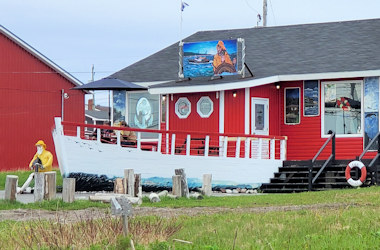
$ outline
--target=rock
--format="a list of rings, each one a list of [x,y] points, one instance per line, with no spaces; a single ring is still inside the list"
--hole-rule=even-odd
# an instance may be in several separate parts
[[[168,191],[166,190],[164,190],[159,193],[158,194],[159,197],[163,197],[168,195]]]
[[[226,193],[226,189],[222,188],[220,188],[220,192],[222,193]]]
[[[232,192],[234,194],[238,194],[239,192],[239,190],[237,189],[233,189]]]
[[[226,188],[225,193],[230,194],[232,193],[232,190],[231,189],[227,189]]]
[[[240,193],[246,193],[247,189],[244,188],[240,190]]]
[[[160,202],[161,201],[159,197],[156,193],[151,193],[149,196],[149,198],[150,202],[155,203],[156,202]]]
[[[194,192],[196,193],[192,193],[190,194],[190,198],[200,199],[198,200],[203,199],[203,197],[200,193]]]
[[[169,194],[168,193],[167,197],[173,199],[178,199],[179,197],[177,195]]]

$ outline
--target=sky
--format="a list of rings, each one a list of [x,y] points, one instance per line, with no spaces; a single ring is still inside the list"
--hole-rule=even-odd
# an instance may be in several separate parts
[[[122,69],[198,31],[229,29],[248,28],[257,26],[257,15],[262,13],[262,6],[263,0],[183,0],[189,5],[181,12],[181,0],[31,0],[0,0],[0,24],[9,30],[85,84],[92,79],[92,65],[94,65],[94,80],[98,80]],[[275,26],[380,18],[380,0],[268,0],[267,26]],[[96,104],[106,105],[109,99],[100,92],[95,99]]]

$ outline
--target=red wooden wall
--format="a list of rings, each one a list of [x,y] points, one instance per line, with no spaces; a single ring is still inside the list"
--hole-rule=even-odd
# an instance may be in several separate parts
[[[319,116],[311,117],[307,117],[303,116],[303,81],[298,81],[296,82],[285,82],[281,83],[281,98],[280,105],[281,103],[280,113],[281,135],[288,136],[287,149],[287,159],[292,160],[303,160],[312,159],[326,140],[326,138],[321,138],[321,107]],[[284,123],[284,91],[285,87],[300,87],[300,124],[296,125],[289,125]],[[336,159],[354,159],[355,157],[360,155],[363,150],[363,137],[357,137],[353,138],[336,138]],[[319,159],[327,159],[331,151],[331,144],[324,150]],[[324,102],[320,101],[320,105]],[[321,85],[319,90],[321,91]],[[321,99],[321,92],[320,93],[320,97]]]
[[[196,131],[205,132],[219,132],[219,99],[216,98],[216,92],[211,92],[209,93],[198,93],[182,94],[174,95],[172,100],[169,95],[169,116],[170,130]],[[207,118],[201,118],[197,111],[197,103],[202,96],[209,96],[213,103],[213,113]],[[181,119],[176,115],[175,110],[175,104],[180,97],[187,97],[191,104],[191,112],[189,116],[185,119]]]
[[[0,170],[7,170],[20,168],[25,169],[28,165],[36,150],[34,144],[40,139],[44,140],[47,145],[47,149],[52,152],[55,157],[53,166],[58,166],[55,154],[53,141],[51,133],[54,122],[54,117],[61,116],[61,88],[70,95],[65,101],[64,119],[69,121],[84,122],[84,92],[75,90],[71,90],[75,85],[57,73],[51,68],[37,58],[1,33],[0,36],[0,117],[1,121],[0,130],[0,154],[3,158],[0,162]]]

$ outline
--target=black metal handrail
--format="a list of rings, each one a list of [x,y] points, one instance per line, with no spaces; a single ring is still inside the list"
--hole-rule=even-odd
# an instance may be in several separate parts
[[[332,132],[331,136],[330,136],[322,146],[314,157],[310,162],[309,167],[308,189],[310,192],[312,189],[313,183],[314,183],[324,170],[327,166],[331,164],[331,162],[335,161],[335,132]],[[317,173],[314,178],[312,173],[314,168],[315,163],[317,159],[329,143],[331,140],[332,146],[332,151],[329,157],[324,163],[321,168]]]
[[[370,149],[374,142],[377,141],[378,145],[377,152],[376,156],[372,159],[367,168],[372,174],[371,180],[372,184],[377,184],[378,174],[377,163],[380,157],[380,131],[379,131],[366,147],[361,154],[358,158],[357,158],[360,162],[364,156]]]

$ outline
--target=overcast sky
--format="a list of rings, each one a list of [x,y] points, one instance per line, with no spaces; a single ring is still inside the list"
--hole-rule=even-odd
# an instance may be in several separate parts
[[[188,5],[182,13],[182,30],[180,24],[181,16],[181,0],[40,0],[0,0],[0,24],[19,37],[84,83],[88,82],[91,78],[91,66],[95,66],[95,80],[105,77],[154,53],[198,31],[255,27],[257,22],[257,13],[262,14],[262,0],[184,0]],[[380,18],[380,0],[375,0],[268,0],[268,26],[276,26],[376,18]]]

